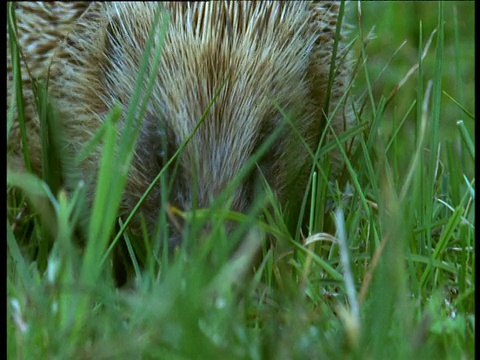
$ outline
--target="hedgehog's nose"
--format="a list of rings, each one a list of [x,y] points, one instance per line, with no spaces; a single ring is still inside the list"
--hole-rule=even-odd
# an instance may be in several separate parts
[[[169,237],[168,246],[169,244],[169,252],[173,252],[175,249],[180,247],[182,242],[182,239],[183,237],[181,233],[175,232],[174,234]]]
[[[167,208],[167,215],[169,223],[169,237],[168,242],[169,252],[171,252],[176,248],[180,247],[182,242],[183,237],[183,233],[184,223],[183,219],[178,213],[178,209],[174,206],[168,203]]]
[[[180,248],[184,242],[185,236],[189,236],[188,234],[193,231],[194,238],[208,235],[212,230],[212,220],[208,218],[201,218],[206,215],[199,215],[196,225],[189,224],[185,223],[183,215],[179,214],[179,210],[172,206],[169,206],[167,211],[169,224],[168,239],[168,250],[170,254],[174,253],[176,249]],[[234,227],[233,223],[230,221],[225,221],[226,231],[231,232]],[[203,209],[199,210],[203,212]]]

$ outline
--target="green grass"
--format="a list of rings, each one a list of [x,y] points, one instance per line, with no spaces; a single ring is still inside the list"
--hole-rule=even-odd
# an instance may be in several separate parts
[[[126,175],[108,176],[117,155],[112,150],[119,135],[114,125],[119,109],[115,109],[96,139],[104,144],[102,168],[96,197],[85,249],[75,243],[74,229],[84,197],[81,185],[73,193],[55,192],[35,175],[8,172],[7,265],[7,355],[8,359],[122,358],[193,359],[255,359],[420,358],[473,359],[475,318],[474,191],[473,2],[423,3],[361,3],[361,16],[351,3],[346,18],[354,27],[349,35],[357,61],[356,76],[352,89],[357,117],[357,151],[347,157],[345,171],[337,184],[314,183],[314,218],[304,219],[310,226],[305,240],[299,232],[290,236],[279,208],[273,205],[273,213],[263,213],[266,204],[273,201],[268,191],[247,215],[234,214],[221,210],[228,197],[199,212],[180,214],[193,230],[184,239],[190,250],[181,249],[170,259],[158,252],[167,215],[165,210],[159,218],[158,236],[148,241],[143,260],[144,270],[136,267],[135,290],[115,288],[107,248],[109,239],[124,242],[133,257],[135,244],[128,231],[115,232],[116,214]],[[262,248],[264,255],[252,275],[249,264],[266,233],[278,240],[273,248]],[[119,157],[127,166],[135,140],[132,136],[121,143],[126,144]],[[227,238],[223,224],[225,218],[238,222],[238,230]],[[207,218],[212,222],[211,233],[200,236],[196,231]],[[142,106],[140,99],[131,103],[129,122]],[[318,160],[322,168],[328,168],[328,158],[322,155]],[[159,20],[156,33],[161,40],[164,24]],[[228,255],[241,242],[235,260]],[[372,26],[376,26],[376,38],[368,38]],[[406,76],[416,64],[419,69]]]

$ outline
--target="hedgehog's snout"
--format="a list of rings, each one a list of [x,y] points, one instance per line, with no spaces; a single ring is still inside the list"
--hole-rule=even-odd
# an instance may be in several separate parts
[[[251,209],[254,201],[259,194],[259,178],[257,169],[253,169],[244,180],[236,183],[237,179],[233,178],[225,182],[219,181],[214,176],[205,181],[200,180],[192,181],[186,186],[180,186],[173,190],[173,196],[169,199],[170,205],[167,210],[167,214],[169,225],[169,247],[172,248],[180,246],[185,235],[194,228],[196,233],[206,235],[210,233],[215,223],[218,219],[224,219],[224,228],[228,236],[235,228],[235,222],[224,218],[224,216],[227,212],[231,212],[247,214]],[[184,220],[186,218],[196,218],[193,224]],[[183,212],[183,216],[178,214]],[[228,218],[232,217],[227,215]]]

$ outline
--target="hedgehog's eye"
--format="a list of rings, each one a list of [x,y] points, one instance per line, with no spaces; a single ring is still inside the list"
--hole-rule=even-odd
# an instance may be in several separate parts
[[[281,121],[275,119],[275,116],[272,115],[264,118],[260,126],[253,154],[259,152],[264,146],[266,141],[270,141],[273,140],[272,144],[266,150],[261,157],[260,162],[263,164],[273,164],[276,154],[278,150],[278,141],[276,140],[282,136],[281,134],[275,134],[275,130],[280,126],[284,126]],[[277,139],[271,139],[275,136]],[[279,114],[276,116],[280,116]]]
[[[158,164],[160,168],[163,168],[167,161],[168,161],[166,149],[161,148],[156,151],[155,156],[156,163]]]
[[[251,203],[261,189],[262,184],[261,177],[272,180],[274,171],[275,161],[277,157],[278,146],[276,146],[276,140],[266,150],[262,149],[266,142],[272,136],[275,128],[275,123],[269,119],[261,122],[261,126],[258,133],[258,137],[255,144],[252,156],[258,155],[260,150],[264,152],[257,161],[256,167],[248,176],[245,181],[247,201],[251,204]]]
[[[162,167],[166,166],[175,154],[177,150],[177,147],[175,143],[175,139],[173,135],[168,130],[164,135],[163,133],[160,140],[162,145],[158,148],[157,155],[158,164]],[[170,171],[175,166],[177,161],[175,160],[169,167]]]

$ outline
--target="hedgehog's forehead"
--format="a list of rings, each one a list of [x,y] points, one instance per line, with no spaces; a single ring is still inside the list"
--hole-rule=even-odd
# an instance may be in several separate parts
[[[287,46],[288,52],[283,45],[273,42],[264,48],[255,42],[251,43],[244,39],[238,40],[236,44],[219,44],[213,41],[204,43],[200,39],[192,37],[185,39],[181,33],[173,33],[165,42],[163,46],[156,85],[154,89],[154,95],[160,104],[169,104],[163,108],[165,117],[174,120],[179,132],[185,135],[191,131],[201,117],[206,113],[204,132],[215,131],[213,135],[230,134],[236,131],[243,131],[247,128],[254,132],[264,119],[269,119],[279,112],[277,107],[287,107],[290,103],[301,102],[307,98],[308,84],[306,77],[308,65],[308,48],[311,43],[299,42]],[[183,41],[182,46],[177,45]]]
[[[190,138],[189,143],[185,148],[186,158],[192,161],[204,158],[206,155],[214,160],[222,161],[228,154],[229,162],[233,164],[243,162],[243,158],[252,152],[255,146],[262,126],[262,121],[266,120],[255,108],[233,107],[230,102],[219,96],[216,102],[208,110],[202,106],[193,104],[174,114],[167,122],[167,126],[171,129],[171,133],[175,139],[176,146],[180,146],[185,140]]]

